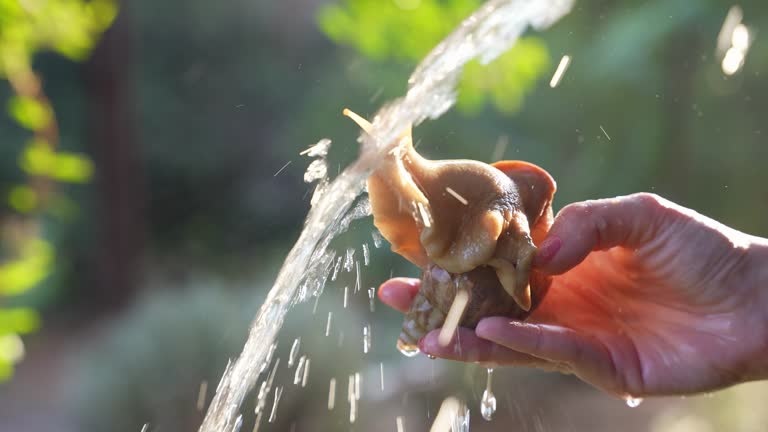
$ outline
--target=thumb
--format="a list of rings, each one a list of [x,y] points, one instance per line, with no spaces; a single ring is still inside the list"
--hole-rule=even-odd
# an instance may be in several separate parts
[[[593,200],[570,204],[559,212],[546,238],[539,247],[533,266],[545,273],[554,275],[564,273],[583,261],[591,251],[604,250],[619,246],[629,248],[637,248],[654,238],[663,223],[664,217],[671,203],[656,195],[647,193],[639,193],[631,195],[607,199]]]

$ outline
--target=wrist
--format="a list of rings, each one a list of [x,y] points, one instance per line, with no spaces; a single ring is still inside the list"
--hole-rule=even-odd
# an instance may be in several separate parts
[[[755,333],[758,337],[759,347],[754,356],[749,372],[749,379],[754,380],[768,379],[768,239],[755,238],[748,250],[748,266],[746,283],[755,296],[754,311],[757,318]]]

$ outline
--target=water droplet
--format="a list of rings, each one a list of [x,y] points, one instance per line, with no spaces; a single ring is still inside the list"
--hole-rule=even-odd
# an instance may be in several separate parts
[[[348,248],[346,251],[346,255],[344,261],[344,270],[347,272],[351,272],[354,263],[354,259],[355,249],[353,248]]]
[[[344,288],[343,303],[343,307],[346,308],[347,308],[348,302],[348,293],[349,289],[348,286],[345,286]]]
[[[332,321],[332,312],[329,312],[328,314],[325,332],[325,337],[329,336],[330,332],[331,325]]]
[[[401,416],[397,416],[396,418],[396,422],[397,432],[405,432],[405,430],[403,422],[403,417]]]
[[[369,302],[369,307],[371,312],[375,312],[375,288],[371,286],[368,290]]]
[[[425,355],[430,359],[432,360],[436,359],[436,356],[429,354]]]
[[[374,247],[379,249],[382,245],[383,241],[383,239],[381,235],[378,231],[372,231],[372,239],[374,243]]]
[[[355,384],[355,375],[349,375],[348,388],[348,396],[347,398],[350,405],[349,421],[352,425],[355,422],[357,414],[357,401],[359,398],[355,392],[356,387]]]
[[[487,383],[486,388],[483,393],[481,401],[481,414],[483,418],[487,421],[491,421],[497,407],[497,403],[496,398],[492,391],[492,381],[493,369],[489,368],[487,371]]]
[[[283,387],[281,386],[275,389],[274,399],[271,414],[270,412],[269,423],[273,423],[276,419],[276,413],[279,402],[283,391]]]
[[[331,278],[332,281],[335,281],[337,279],[341,266],[342,261],[342,257],[340,255],[335,262]]]
[[[354,382],[355,400],[359,400],[361,396],[361,374],[357,371],[354,375]]]
[[[302,380],[301,385],[302,387],[306,387],[308,379],[308,376],[310,368],[310,358],[307,358],[304,367],[304,371]]]
[[[356,279],[354,291],[355,293],[359,292],[361,288],[360,277],[360,270],[359,261],[357,260],[355,261]]]
[[[207,394],[208,383],[206,380],[202,380],[199,389],[197,402],[196,404],[197,410],[202,412],[204,408]]]
[[[367,243],[363,243],[362,247],[363,253],[364,265],[367,266],[370,264],[370,252],[369,247]]]
[[[370,351],[371,347],[371,328],[370,324],[366,324],[363,328],[363,352],[366,354]]]
[[[261,385],[259,391],[258,390],[257,403],[254,411],[257,415],[258,414],[260,413],[264,406],[263,401],[266,397],[267,391],[267,382],[266,380],[261,383]]]
[[[383,362],[380,362],[380,386],[382,393],[384,390],[384,367]]]
[[[324,138],[312,146],[303,151],[298,154],[302,155],[306,155],[309,157],[325,157],[328,153],[332,142],[330,139]]]
[[[299,385],[303,376],[303,369],[305,364],[306,358],[306,356],[302,356],[299,360],[298,365],[296,369],[294,377],[294,382],[293,380],[294,385]]]
[[[492,420],[492,417],[496,410],[496,398],[492,392],[484,391],[481,402],[481,414],[484,419],[488,421]]]
[[[331,378],[330,381],[329,387],[328,404],[328,410],[333,410],[335,405],[335,400],[336,382],[335,378]]]
[[[398,339],[397,344],[397,348],[401,354],[407,357],[413,357],[419,354],[420,350],[417,346],[405,343]]]
[[[627,406],[631,408],[635,408],[639,406],[643,401],[643,399],[641,398],[636,398],[629,396],[625,398],[625,399]]]
[[[299,351],[300,343],[300,338],[296,338],[293,343],[289,354],[288,362],[287,364],[288,368],[292,368],[294,365]]]

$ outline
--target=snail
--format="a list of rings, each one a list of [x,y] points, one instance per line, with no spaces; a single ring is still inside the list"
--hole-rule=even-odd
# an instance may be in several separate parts
[[[481,318],[488,316],[505,316],[523,320],[543,298],[550,280],[531,268],[537,245],[543,240],[553,221],[552,202],[556,187],[555,181],[545,170],[531,163],[520,161],[502,161],[489,164],[471,160],[429,160],[416,153],[409,126],[402,134],[393,148],[368,179],[368,192],[375,226],[391,245],[392,250],[422,269],[421,287],[406,317],[396,346],[406,355],[418,354],[418,340],[432,330],[443,327],[454,301],[461,297],[465,303],[454,319],[462,327],[474,328]],[[372,124],[346,108],[343,112],[368,133],[372,132]]]

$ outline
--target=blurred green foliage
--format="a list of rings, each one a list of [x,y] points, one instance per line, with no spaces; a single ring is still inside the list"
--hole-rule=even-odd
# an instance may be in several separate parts
[[[53,118],[53,114],[47,105],[31,97],[15,96],[8,101],[8,111],[12,118],[20,125],[33,131],[41,129],[49,125]]]
[[[34,56],[44,50],[51,50],[75,61],[82,61],[87,57],[100,35],[113,21],[117,12],[117,4],[112,0],[0,0],[0,76],[8,81],[13,92],[7,103],[7,112],[18,126],[30,130],[33,134],[21,150],[18,161],[20,169],[28,176],[28,183],[8,187],[7,207],[19,215],[0,221],[4,228],[2,239],[4,252],[0,258],[0,296],[7,297],[21,295],[39,284],[51,274],[55,259],[55,246],[42,228],[46,214],[56,216],[61,214],[54,204],[68,201],[54,190],[54,182],[81,183],[89,181],[93,171],[92,163],[86,155],[58,150],[59,133],[55,112],[44,91],[42,81],[33,68]],[[10,376],[15,363],[23,358],[23,345],[19,335],[36,330],[40,320],[36,312],[29,308],[6,308],[0,308],[0,381]]]
[[[117,13],[117,4],[112,0],[0,0],[0,73],[11,79],[13,75],[30,69],[34,55],[43,49],[50,49],[75,61],[84,60],[98,39],[98,35],[110,25]]]
[[[335,42],[352,46],[363,55],[377,61],[397,60],[415,64],[420,60],[441,40],[482,3],[477,0],[345,0],[343,4],[332,3],[321,8],[318,14],[318,22],[323,32]],[[529,36],[523,38],[512,48],[487,65],[482,65],[477,61],[468,64],[461,79],[459,90],[458,109],[466,113],[478,113],[486,102],[490,102],[501,112],[510,114],[518,111],[521,107],[524,96],[550,68],[550,56],[546,46],[541,39]]]
[[[87,157],[77,154],[59,151],[54,151],[46,144],[37,140],[33,140],[24,150],[21,156],[20,161],[21,168],[28,174],[34,176],[44,176],[58,181],[74,183],[82,183],[87,181],[91,178],[93,171],[92,163]]]
[[[408,7],[408,2],[401,0],[344,0],[343,4],[331,3],[320,9],[318,16],[320,28],[334,41],[355,47],[363,55],[381,61],[394,59],[412,62],[419,60],[426,54],[460,22],[478,7],[481,2],[477,0],[429,0],[410,2],[414,7]]]

